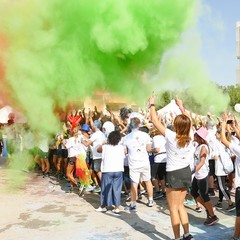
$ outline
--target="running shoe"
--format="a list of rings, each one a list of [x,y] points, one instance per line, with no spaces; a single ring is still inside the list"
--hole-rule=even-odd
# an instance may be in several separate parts
[[[208,193],[209,197],[215,197],[215,192],[213,191],[214,192],[210,192]]]
[[[222,202],[219,202],[215,205],[216,209],[222,209],[223,207],[222,206]]]
[[[234,203],[233,202],[231,206],[230,204],[226,210],[230,212],[236,209],[236,207]]]
[[[194,240],[194,237],[190,234],[186,237],[184,237],[184,234],[182,239],[185,240]]]
[[[200,207],[196,207],[195,211],[199,213],[202,212],[202,208]]]
[[[79,196],[81,196],[83,194],[84,190],[84,185],[80,185],[79,190]]]
[[[191,206],[196,205],[196,201],[193,199],[191,200],[187,199],[187,205]]]
[[[83,190],[86,192],[90,192],[94,190],[96,188],[94,187],[90,185],[91,186],[89,186]]]
[[[73,187],[69,187],[65,189],[65,193],[72,193],[73,191]]]
[[[105,207],[102,208],[101,206],[96,209],[94,210],[97,212],[107,212],[107,208]]]
[[[95,193],[100,193],[101,192],[101,188],[98,186],[99,187],[94,187],[96,188],[92,191]]]
[[[133,212],[137,212],[137,207],[135,206],[128,205],[130,206],[127,206],[123,209],[126,211]]]
[[[213,225],[219,221],[219,219],[215,214],[213,217],[209,217],[204,223],[204,225],[209,226]]]
[[[153,207],[154,201],[152,200],[148,200],[147,206],[149,207]]]
[[[116,208],[112,210],[112,214],[113,213],[115,214],[113,215],[120,216],[120,212],[119,208]]]
[[[164,194],[161,192],[156,192],[153,197],[153,200],[156,200],[164,197]]]

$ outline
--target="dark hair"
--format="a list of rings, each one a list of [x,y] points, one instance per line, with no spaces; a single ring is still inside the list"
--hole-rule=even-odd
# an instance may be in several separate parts
[[[145,132],[145,133],[149,134],[149,129],[145,126],[143,126],[139,128],[139,131]]]
[[[124,107],[120,109],[120,116],[121,120],[123,120],[127,118],[129,113],[133,112],[132,111],[129,107],[129,109],[125,107]]]
[[[108,144],[113,145],[113,146],[118,145],[119,141],[120,143],[121,137],[120,131],[112,131],[108,136]]]

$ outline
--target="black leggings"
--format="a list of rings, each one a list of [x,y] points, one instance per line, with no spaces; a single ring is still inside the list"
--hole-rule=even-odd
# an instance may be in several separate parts
[[[227,201],[230,199],[230,195],[228,191],[226,189],[226,176],[217,176],[217,181],[219,193],[219,202],[222,202],[223,198],[224,196]]]
[[[208,193],[208,181],[209,177],[207,176],[206,178],[200,179],[199,180],[194,177],[193,181],[192,182],[191,190],[191,194],[195,199],[200,196],[203,200],[205,202],[211,201],[210,200]]]

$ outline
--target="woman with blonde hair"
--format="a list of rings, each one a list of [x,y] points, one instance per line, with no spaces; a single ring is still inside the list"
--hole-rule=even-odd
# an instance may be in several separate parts
[[[158,119],[156,112],[153,95],[149,100],[151,120],[154,125],[163,136],[165,136],[166,142],[167,163],[166,166],[166,194],[170,212],[171,221],[175,239],[182,239],[187,240],[194,239],[192,235],[189,232],[189,224],[188,215],[184,205],[184,200],[186,196],[188,188],[191,184],[191,174],[190,163],[193,156],[193,147],[192,142],[193,136],[191,136],[191,126],[192,128],[191,119],[187,115],[187,113],[180,99],[176,99],[176,103],[179,107],[182,113],[175,117],[173,124],[174,132],[164,126]],[[180,224],[182,225],[184,232],[183,238],[181,238],[180,233]]]

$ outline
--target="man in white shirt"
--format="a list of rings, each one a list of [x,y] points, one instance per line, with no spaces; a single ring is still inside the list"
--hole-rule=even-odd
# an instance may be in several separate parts
[[[146,188],[148,195],[148,206],[151,207],[153,206],[153,190],[151,180],[150,167],[149,156],[148,154],[151,150],[151,140],[150,136],[146,133],[139,130],[140,120],[135,117],[130,120],[130,127],[132,132],[127,135],[124,139],[123,143],[127,150],[128,154],[128,160],[130,173],[131,185],[131,205],[126,207],[126,210],[133,211],[137,211],[136,207],[137,191],[138,186],[140,179],[145,182]]]

